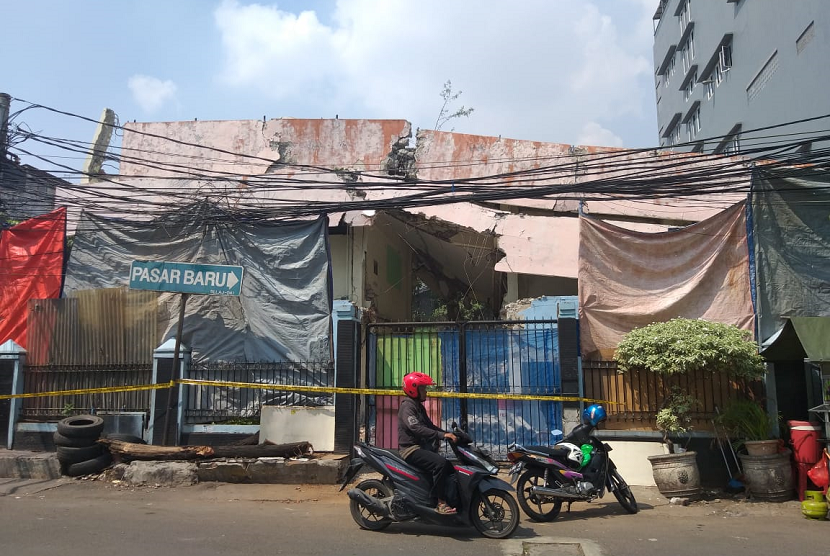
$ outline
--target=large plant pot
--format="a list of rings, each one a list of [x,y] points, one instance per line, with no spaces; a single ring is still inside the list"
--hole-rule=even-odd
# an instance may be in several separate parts
[[[775,439],[771,440],[751,441],[744,442],[747,451],[750,456],[758,456],[773,455],[778,453],[779,441]]]
[[[793,498],[795,493],[793,472],[790,457],[790,450],[780,453],[756,456],[745,454],[739,454],[742,464],[745,483],[753,498],[760,500],[778,502],[787,501]]]
[[[667,497],[695,497],[700,494],[701,488],[700,475],[696,460],[696,452],[692,451],[682,453],[647,456],[651,463],[654,479],[660,493]]]

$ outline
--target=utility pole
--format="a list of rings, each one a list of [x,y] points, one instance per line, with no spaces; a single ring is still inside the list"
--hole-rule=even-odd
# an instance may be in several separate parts
[[[0,93],[0,162],[5,162],[7,154],[8,144],[8,129],[10,108],[11,96],[6,93]]]
[[[8,144],[9,144],[8,135],[8,131],[10,108],[11,96],[6,93],[0,93],[0,188],[5,188],[5,168],[7,160]],[[6,209],[5,192],[0,197],[0,225],[5,219]]]

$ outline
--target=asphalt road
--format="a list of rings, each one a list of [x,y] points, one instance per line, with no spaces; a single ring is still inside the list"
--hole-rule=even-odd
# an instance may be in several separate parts
[[[722,499],[682,506],[671,505],[652,488],[634,488],[642,509],[638,515],[625,514],[612,496],[589,504],[577,504],[553,523],[534,523],[524,517],[514,538],[502,541],[481,538],[473,529],[440,528],[418,523],[394,524],[382,532],[361,531],[350,517],[347,496],[332,485],[235,485],[220,483],[205,483],[189,487],[135,487],[104,481],[25,481],[0,479],[0,544],[3,554],[19,556],[87,556],[104,552],[124,556],[166,556],[351,555],[372,556],[438,554],[489,556],[604,555],[627,556],[725,554],[732,556],[802,554],[830,554],[830,523],[803,519],[798,501],[775,504]]]

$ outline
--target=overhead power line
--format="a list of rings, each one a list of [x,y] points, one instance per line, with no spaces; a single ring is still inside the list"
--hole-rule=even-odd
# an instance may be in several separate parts
[[[280,164],[272,172],[253,176],[234,171],[235,163],[224,156],[274,167],[274,160],[179,140],[129,128],[130,132],[205,151],[205,157],[147,150],[122,149],[97,153],[111,164],[126,164],[151,171],[146,175],[107,175],[87,176],[63,162],[66,158],[41,156],[24,147],[29,140],[82,157],[90,153],[91,143],[43,135],[19,128],[12,150],[55,166],[66,179],[93,177],[93,183],[69,184],[60,190],[60,200],[88,211],[146,218],[163,213],[173,217],[180,206],[207,197],[233,210],[245,212],[245,222],[306,218],[325,213],[359,210],[403,209],[463,202],[486,203],[524,199],[537,200],[670,201],[678,198],[708,200],[716,195],[748,193],[750,168],[756,164],[772,170],[808,164],[814,173],[826,173],[830,159],[830,148],[821,146],[830,142],[830,130],[823,129],[811,134],[778,133],[791,124],[825,120],[828,115],[742,132],[743,151],[739,157],[668,152],[664,149],[618,149],[548,157],[502,158],[498,164],[511,162],[518,170],[453,179],[403,178],[382,173],[381,164],[370,172],[302,164]],[[431,169],[491,167],[493,158],[486,163],[474,161],[417,161],[415,170],[427,175]],[[32,103],[15,115],[37,108],[95,123],[94,119]],[[198,165],[205,161],[221,164],[228,169],[220,171]],[[809,152],[801,149],[806,142],[817,146]],[[705,138],[713,144],[724,137]]]

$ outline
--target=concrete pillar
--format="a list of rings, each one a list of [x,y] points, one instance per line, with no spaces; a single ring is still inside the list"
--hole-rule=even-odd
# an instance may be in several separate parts
[[[147,429],[146,439],[149,444],[160,445],[178,445],[184,420],[184,396],[183,389],[179,384],[171,389],[157,389],[151,391],[150,402],[150,416]],[[191,362],[191,350],[184,345],[180,345],[179,354],[179,373],[174,373],[173,364],[175,345],[175,339],[169,339],[154,351],[154,358],[152,380],[153,384],[166,383],[175,378],[186,377]],[[165,425],[167,429],[167,438],[165,444]]]
[[[502,302],[505,304],[514,302],[518,300],[520,296],[519,287],[519,275],[515,273],[505,273],[507,288]]]
[[[0,365],[0,372],[5,376],[0,376],[0,394],[11,395],[21,394],[23,391],[26,350],[12,340],[8,340],[0,346],[0,361],[4,364]],[[0,431],[0,437],[5,436],[5,444],[7,449],[12,450],[15,430],[22,404],[20,397],[8,400],[0,400],[0,411],[6,415],[0,414],[0,424],[7,420],[6,430]],[[3,411],[7,406],[8,412]],[[5,401],[9,403],[1,403]]]

